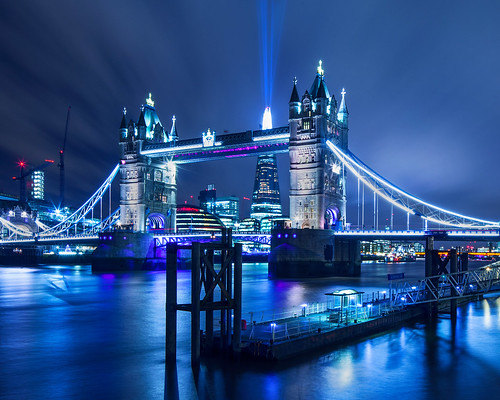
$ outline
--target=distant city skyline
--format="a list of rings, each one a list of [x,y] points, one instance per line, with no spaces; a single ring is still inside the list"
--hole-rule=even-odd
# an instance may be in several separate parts
[[[16,163],[21,158],[36,166],[49,157],[56,160],[63,141],[67,107],[72,106],[65,154],[67,203],[78,207],[95,191],[119,160],[119,127],[123,106],[136,120],[148,93],[152,93],[159,116],[168,128],[174,114],[180,140],[197,137],[209,128],[219,133],[259,129],[264,108],[271,106],[274,126],[287,126],[288,101],[295,76],[300,95],[311,86],[318,61],[322,59],[328,88],[338,99],[344,87],[350,114],[350,149],[375,170],[403,189],[429,202],[475,217],[500,220],[500,190],[495,173],[499,141],[497,115],[500,94],[500,54],[496,51],[500,28],[496,20],[500,5],[494,2],[444,4],[432,2],[402,3],[398,1],[350,3],[319,1],[305,4],[280,1],[272,46],[273,64],[268,76],[272,94],[263,93],[261,22],[256,3],[221,3],[189,2],[134,5],[113,0],[102,4],[55,1],[50,3],[6,2],[0,6],[0,47],[3,56],[0,65],[0,128],[5,136],[0,151],[0,192],[18,194],[18,184],[10,179],[19,172]],[[178,204],[194,196],[208,183],[214,183],[221,195],[251,198],[256,157],[182,166],[179,170]],[[284,215],[288,214],[288,155],[277,155]],[[45,198],[58,200],[58,168],[54,165],[45,169]],[[355,199],[356,182],[347,180],[348,201]],[[241,202],[241,215],[249,214],[250,201]]]

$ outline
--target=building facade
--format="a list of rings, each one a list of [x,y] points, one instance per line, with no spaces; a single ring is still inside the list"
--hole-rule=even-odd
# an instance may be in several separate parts
[[[28,189],[28,200],[44,200],[44,179],[45,175],[43,171],[38,170],[33,172],[32,172],[27,183]]]
[[[262,155],[258,156],[252,200],[250,218],[259,219],[277,217],[282,216],[282,211],[280,197],[276,153],[269,155]]]
[[[173,117],[170,132],[165,131],[155,110],[154,103],[150,94],[142,108],[137,122],[131,120],[127,123],[125,108],[120,128],[120,225],[138,232],[143,232],[149,229],[170,231],[175,232],[176,197],[177,193],[176,184],[176,164],[167,158],[156,159],[147,158],[140,153],[145,143],[161,143],[174,142],[178,139],[175,123],[175,117]]]
[[[200,191],[198,198],[200,203],[200,207],[206,211],[210,213],[215,214],[216,210],[216,197],[217,199],[215,185],[210,183],[205,190]]]
[[[346,218],[345,171],[340,161],[327,149],[326,140],[330,140],[334,144],[346,150],[348,145],[348,112],[345,100],[345,93],[343,89],[341,103],[338,107],[335,97],[329,94],[326,84],[321,62],[311,87],[300,99],[295,80],[289,104],[289,120],[290,140],[289,144],[290,166],[290,214],[293,228],[310,229],[336,229],[345,226]]]

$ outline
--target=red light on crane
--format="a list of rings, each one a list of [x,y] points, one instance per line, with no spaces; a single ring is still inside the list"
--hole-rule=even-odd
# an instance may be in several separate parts
[[[46,161],[44,162],[54,163],[54,160],[47,159],[43,161]]]

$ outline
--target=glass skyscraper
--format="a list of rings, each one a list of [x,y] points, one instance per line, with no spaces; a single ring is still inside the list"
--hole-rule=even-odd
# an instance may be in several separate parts
[[[282,215],[281,202],[280,203],[279,185],[276,154],[270,155],[261,155],[258,157],[251,209],[251,218],[260,219],[278,217]]]

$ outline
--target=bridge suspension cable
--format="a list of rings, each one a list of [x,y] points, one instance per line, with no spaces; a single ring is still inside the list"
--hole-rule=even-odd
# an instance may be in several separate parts
[[[48,229],[42,231],[37,235],[40,237],[57,236],[66,231],[79,222],[87,215],[102,198],[104,194],[110,187],[119,169],[119,165],[117,164],[109,176],[95,193],[76,211],[60,223]],[[102,221],[100,225],[104,223],[104,221]]]
[[[11,230],[11,236],[14,234],[25,237],[33,237],[33,233],[28,227],[21,225],[16,225],[14,224],[2,217],[0,217],[0,224],[1,224],[6,227],[10,232]]]
[[[372,190],[379,196],[383,198],[393,205],[401,209],[409,214],[418,216],[426,221],[430,221],[438,224],[466,229],[473,229],[500,228],[500,222],[489,221],[463,215],[428,203],[404,191],[381,176],[365,164],[351,152],[342,150],[327,139],[326,143],[328,147],[337,157],[364,185]]]
[[[82,236],[94,235],[100,233],[98,232],[104,231],[108,228],[113,225],[119,220],[120,216],[120,208],[118,207],[114,212],[101,222],[82,232]]]

